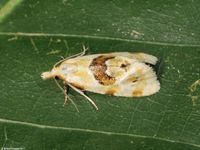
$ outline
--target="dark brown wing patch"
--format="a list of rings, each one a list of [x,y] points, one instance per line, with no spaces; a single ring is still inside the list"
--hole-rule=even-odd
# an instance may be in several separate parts
[[[127,68],[131,65],[127,62],[123,63],[122,63],[120,67],[121,68],[125,70],[127,73]]]
[[[107,60],[115,58],[114,56],[110,56],[103,55],[99,56],[92,60],[92,61],[89,67],[92,72],[93,73],[96,80],[98,80],[99,83],[103,85],[110,85],[114,84],[116,80],[115,78],[110,76],[107,74],[106,73],[107,68],[106,63]]]

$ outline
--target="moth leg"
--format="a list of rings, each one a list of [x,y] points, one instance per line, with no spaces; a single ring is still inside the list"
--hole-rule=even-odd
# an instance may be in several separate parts
[[[64,93],[64,102],[63,106],[65,106],[69,98],[68,93],[68,86],[64,85],[63,87]]]
[[[75,107],[78,113],[79,111],[79,109],[78,108],[72,99],[69,97],[68,92],[68,86],[65,81],[63,83],[64,87],[63,88],[64,92],[64,96],[65,98],[63,106],[65,106],[68,100],[69,99]]]
[[[94,101],[86,95],[83,93],[85,92],[83,92],[77,88],[72,85],[68,83],[69,86],[74,90],[83,96],[94,106],[97,111],[98,109],[98,108]]]
[[[65,106],[66,103],[69,98],[68,93],[67,95],[68,91],[68,88],[65,83],[64,81],[63,84],[65,86],[62,87],[54,77],[54,80],[57,86],[60,88],[64,95],[64,102],[63,106]]]
[[[65,106],[66,102],[67,104],[68,98],[70,100],[75,107],[78,113],[79,111],[79,110],[74,102],[68,95],[68,87],[65,81],[63,83],[64,86],[62,88],[61,85],[56,81],[55,77],[54,80],[57,86],[60,88],[64,95],[65,99],[63,106]]]

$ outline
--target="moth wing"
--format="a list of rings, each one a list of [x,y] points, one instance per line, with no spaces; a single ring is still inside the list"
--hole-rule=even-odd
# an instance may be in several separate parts
[[[139,62],[134,62],[136,63],[131,64],[130,68],[122,78],[115,83],[120,87],[120,91],[114,95],[119,96],[127,96],[129,97],[134,96],[138,97],[142,96],[146,96],[151,95],[159,91],[160,87],[160,84],[157,78],[156,74],[151,67],[143,63]]]
[[[149,54],[138,52],[133,53],[129,52],[115,52],[117,53],[113,53],[113,55],[125,57],[127,58],[136,60],[140,62],[147,63],[154,65],[155,65],[158,60],[157,57],[154,56]]]
[[[73,83],[76,85],[82,85],[84,90],[93,92],[97,93],[113,95],[118,96],[131,97],[138,96],[136,97],[143,96],[147,96],[153,94],[159,90],[160,89],[160,85],[155,73],[151,67],[145,64],[146,62],[149,63],[154,64],[154,60],[156,62],[157,58],[156,60],[151,59],[147,60],[143,58],[144,60],[140,59],[140,60],[135,58],[135,55],[130,57],[130,54],[122,52],[123,53],[114,53],[108,55],[110,58],[110,56],[114,56],[114,58],[108,59],[105,62],[105,66],[100,67],[106,70],[105,74],[107,74],[109,80],[110,77],[114,77],[115,81],[114,84],[110,85],[104,85],[100,84],[98,80],[94,78],[94,74],[90,70],[89,66],[91,63],[91,59],[98,57],[96,56],[93,58],[86,59],[88,57],[85,57],[77,58],[75,62],[77,63],[78,62],[79,67],[79,71],[74,73],[70,75],[69,82]],[[88,63],[86,64],[79,61],[83,61],[83,58],[85,63],[86,61]],[[108,54],[106,54],[102,56],[106,56]],[[86,73],[87,75],[84,74]]]
[[[107,68],[106,73],[110,76],[115,78],[117,82],[118,82],[124,78],[130,70],[132,68],[132,64],[133,64],[138,61],[135,59],[131,59],[127,57],[122,56],[118,55],[120,56],[115,56],[115,58],[111,59],[106,61],[106,64]]]

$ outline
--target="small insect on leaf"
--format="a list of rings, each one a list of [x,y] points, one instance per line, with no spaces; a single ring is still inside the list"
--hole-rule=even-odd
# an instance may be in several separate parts
[[[83,96],[98,110],[98,108],[92,99],[85,95],[83,91],[88,91],[101,94],[106,94],[114,96],[133,97],[137,97],[148,96],[158,92],[160,88],[160,84],[157,78],[156,74],[153,70],[151,66],[154,66],[157,62],[158,59],[154,56],[148,54],[142,53],[118,52],[98,54],[89,55],[85,55],[86,48],[85,50],[81,53],[62,60],[55,64],[51,71],[42,73],[42,79],[58,78],[64,81],[65,87],[67,85]],[[68,96],[64,89],[60,86],[66,97]]]

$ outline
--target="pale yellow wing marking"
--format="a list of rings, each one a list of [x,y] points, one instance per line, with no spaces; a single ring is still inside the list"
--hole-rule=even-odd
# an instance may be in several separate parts
[[[107,88],[106,89],[105,94],[113,96],[114,95],[120,91],[120,86],[116,85],[113,85]]]
[[[132,97],[130,96],[138,97],[152,94],[159,90],[159,83],[157,80],[156,75],[152,68],[149,66],[141,62],[135,61],[132,58],[132,62],[127,59],[125,59],[121,61],[118,61],[118,63],[112,63],[115,64],[117,66],[125,66],[125,69],[122,71],[120,67],[109,66],[108,69],[112,75],[115,75],[117,76],[114,76],[117,80],[114,85],[109,87],[105,93],[110,95],[125,96]],[[117,71],[121,71],[122,72],[121,75],[116,75],[118,73],[114,72]],[[156,87],[154,91],[154,89],[151,89],[151,85]],[[112,87],[116,86],[121,87],[117,89]],[[125,60],[129,63],[121,65],[123,64]],[[108,64],[112,64],[110,59],[108,63]],[[119,59],[114,59],[117,60],[121,60]],[[114,73],[111,72],[113,71]]]
[[[117,53],[112,53],[110,54],[114,56],[118,56],[125,57],[130,59],[134,59],[140,62],[147,63],[154,65],[155,65],[158,60],[157,57],[154,56],[149,54],[138,52],[115,52]]]
[[[130,59],[126,57],[117,56],[113,59],[111,59],[106,62],[107,68],[107,69],[106,73],[111,76],[115,78],[116,79],[116,83],[118,83],[125,78],[127,78],[125,77],[130,74],[128,73],[133,71],[131,71],[134,66],[133,65],[133,64],[138,61],[134,59]]]
[[[126,78],[119,83],[120,84],[123,86],[131,87],[130,88],[131,91],[127,91],[127,93],[132,94],[132,96],[140,97],[141,96],[149,95],[149,94],[151,90],[147,91],[144,89],[150,89],[151,86],[155,84],[158,84],[157,78],[155,73],[151,67],[143,63],[137,62],[131,65],[133,69],[128,72]]]

